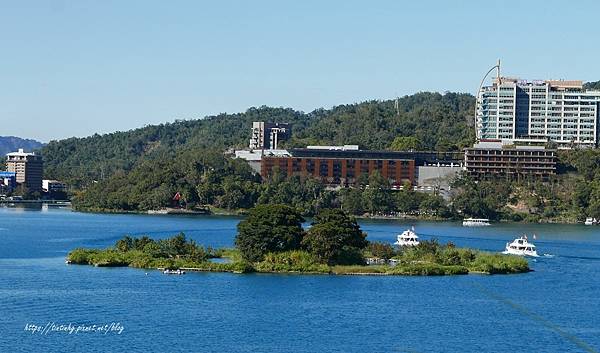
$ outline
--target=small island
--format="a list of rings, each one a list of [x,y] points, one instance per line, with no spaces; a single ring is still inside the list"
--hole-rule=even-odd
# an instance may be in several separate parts
[[[473,273],[496,274],[524,273],[530,271],[527,260],[519,257],[456,247],[453,243],[441,244],[435,239],[424,241],[413,247],[394,248],[391,244],[367,241],[366,236],[354,218],[339,209],[323,209],[316,215],[310,228],[305,231],[302,227],[303,218],[294,208],[284,205],[271,204],[258,206],[251,210],[247,218],[240,222],[234,248],[216,249],[201,246],[181,233],[168,239],[155,240],[146,236],[135,238],[127,236],[117,241],[115,245],[106,249],[75,249],[68,254],[67,263],[100,266],[125,266],[144,268],[245,273],[295,273],[349,275],[453,275]]]

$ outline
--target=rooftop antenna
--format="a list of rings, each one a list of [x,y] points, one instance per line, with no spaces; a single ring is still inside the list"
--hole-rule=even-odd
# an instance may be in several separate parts
[[[497,77],[499,84],[501,83],[501,79],[500,72],[501,62],[499,58],[497,61]]]
[[[497,64],[490,68],[483,78],[476,93],[476,99],[474,119],[474,124],[476,135],[476,140],[479,141],[480,139],[479,132],[477,124],[477,115],[478,105],[480,101],[481,90],[486,79],[491,72],[496,69],[497,71],[497,76],[498,84],[501,84],[500,67],[500,59],[498,59]]]

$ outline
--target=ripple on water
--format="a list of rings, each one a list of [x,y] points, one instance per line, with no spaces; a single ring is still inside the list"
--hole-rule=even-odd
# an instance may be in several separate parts
[[[256,351],[266,352],[443,351],[450,352],[493,351],[528,352],[540,347],[546,351],[575,351],[579,346],[549,327],[559,328],[600,351],[600,305],[599,236],[582,227],[501,224],[485,229],[465,229],[456,223],[401,221],[361,222],[372,240],[393,242],[397,233],[412,225],[422,234],[439,234],[440,241],[452,240],[456,245],[499,251],[514,234],[525,232],[546,235],[537,242],[539,252],[553,255],[530,263],[536,272],[512,276],[394,277],[323,276],[194,273],[177,277],[165,276],[158,272],[124,268],[95,268],[90,266],[64,265],[64,256],[48,257],[81,246],[103,247],[111,245],[124,234],[148,234],[155,238],[183,231],[200,243],[213,246],[232,246],[238,218],[191,218],[115,215],[77,214],[51,210],[42,217],[36,212],[17,213],[0,209],[0,224],[18,232],[4,232],[0,249],[0,347],[18,348],[9,351],[77,351],[84,347],[91,352],[106,351],[108,344],[126,345],[136,351],[185,351],[233,352]],[[122,336],[50,336],[37,340],[23,333],[25,323],[40,321],[85,323],[121,322],[126,329]]]

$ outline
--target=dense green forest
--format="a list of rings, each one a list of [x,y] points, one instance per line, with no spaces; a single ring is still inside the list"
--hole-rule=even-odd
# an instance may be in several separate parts
[[[381,215],[398,212],[446,217],[450,215],[443,199],[438,195],[431,195],[413,192],[408,186],[406,192],[395,192],[390,190],[388,182],[378,172],[361,180],[362,184],[353,189],[329,190],[316,179],[285,178],[276,174],[270,179],[263,182],[259,176],[253,173],[245,161],[229,158],[220,151],[213,150],[192,149],[178,152],[173,156],[161,157],[140,162],[129,172],[119,172],[108,178],[92,184],[83,191],[77,192],[73,200],[76,208],[85,210],[108,211],[112,210],[131,211],[143,211],[172,206],[179,206],[192,209],[198,206],[210,205],[217,208],[234,211],[248,209],[260,204],[286,204],[295,207],[305,215],[314,215],[322,208],[342,208],[355,215],[369,214],[374,215]],[[176,204],[172,197],[180,192],[181,198]]]
[[[386,216],[393,215],[438,218],[458,218],[469,216],[514,220],[574,222],[589,216],[600,218],[600,150],[580,150],[566,151],[559,153],[559,174],[548,182],[499,180],[476,182],[466,177],[456,180],[445,198],[436,193],[429,194],[414,192],[408,187],[401,191],[388,189],[387,181],[377,174],[363,180],[354,188],[335,190],[328,189],[316,180],[284,179],[277,175],[266,181],[261,181],[243,161],[233,159],[223,152],[227,149],[246,146],[253,121],[289,122],[293,124],[292,140],[285,142],[288,147],[299,147],[311,144],[356,144],[368,149],[397,149],[458,150],[473,141],[471,115],[474,99],[468,94],[419,93],[399,99],[397,110],[394,101],[373,101],[317,110],[307,113],[281,108],[260,107],[236,114],[223,114],[200,119],[146,127],[130,131],[50,142],[42,150],[46,165],[46,176],[68,181],[74,193],[74,207],[83,210],[116,211],[142,211],[172,206],[191,208],[208,205],[216,208],[234,211],[245,210],[260,204],[280,203],[294,206],[304,215],[314,215],[322,208],[341,208],[354,215]],[[175,204],[172,197],[179,192],[182,199]]]
[[[340,208],[354,215],[386,216],[391,215],[436,218],[460,218],[466,216],[486,217],[495,220],[575,222],[589,216],[600,218],[600,150],[588,150],[566,151],[560,153],[560,174],[545,182],[533,180],[493,180],[476,182],[465,175],[454,181],[449,197],[445,199],[437,193],[414,192],[408,185],[402,190],[391,190],[387,181],[377,173],[362,179],[360,184],[353,188],[330,190],[315,179],[284,178],[276,174],[269,180],[261,181],[244,161],[229,158],[218,150],[181,150],[175,156],[159,157],[139,163],[129,173],[121,172],[91,185],[84,191],[77,192],[73,200],[76,208],[84,210],[108,211],[112,210],[139,211],[158,209],[175,205],[190,208],[208,205],[218,208],[233,211],[246,210],[256,205],[278,203],[290,205],[301,211],[303,215],[313,215],[323,208]],[[172,197],[179,192],[182,199],[175,204]]]
[[[79,138],[73,138],[50,142],[41,151],[45,159],[46,177],[64,180],[76,189],[88,186],[93,182],[131,171],[137,166],[151,160],[174,158],[180,150],[211,149],[223,151],[229,148],[247,146],[253,121],[289,122],[293,124],[293,137],[286,143],[288,147],[303,147],[309,144],[357,144],[366,149],[388,149],[396,137],[411,136],[418,138],[420,148],[431,150],[453,150],[467,145],[473,140],[472,123],[471,119],[474,99],[470,94],[445,93],[420,93],[401,98],[396,111],[393,100],[368,102],[337,106],[330,109],[319,109],[309,113],[305,113],[286,108],[273,108],[269,107],[251,108],[243,113],[210,116],[203,119],[177,121],[173,123],[145,127],[129,131]]]
[[[245,113],[233,114],[222,114],[201,119],[180,121],[165,124],[149,126],[129,131],[79,138],[71,138],[48,143],[41,151],[44,158],[46,177],[65,181],[76,189],[88,186],[92,182],[108,178],[114,175],[131,171],[136,166],[152,160],[176,158],[178,151],[186,149],[217,149],[222,153],[227,147],[242,147],[248,143],[252,121],[289,121],[301,131],[305,118],[303,114],[290,109],[262,107],[249,109]]]

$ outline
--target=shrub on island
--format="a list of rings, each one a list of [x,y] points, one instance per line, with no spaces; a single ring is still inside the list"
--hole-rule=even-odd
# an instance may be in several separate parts
[[[69,254],[68,258],[71,263],[78,264],[88,264],[98,266],[128,266],[144,268],[151,267],[168,267],[189,265],[207,262],[208,259],[216,256],[214,250],[210,248],[205,248],[197,244],[192,240],[187,240],[183,232],[170,238],[155,240],[145,236],[138,238],[134,238],[126,236],[116,242],[114,246],[103,250],[95,249],[85,249],[79,248],[74,250]]]
[[[396,255],[396,249],[392,245],[388,243],[378,242],[369,242],[365,251],[366,256],[378,258],[386,260],[390,259]]]
[[[248,217],[240,222],[237,227],[238,231],[235,241],[236,246],[243,258],[250,262],[258,262],[262,260],[267,253],[292,250],[296,250],[300,248],[300,243],[304,234],[302,226],[303,219],[299,212],[289,206],[277,204],[269,204],[265,205],[260,205],[250,210]]]
[[[386,243],[369,243],[356,220],[341,210],[333,209],[322,210],[315,218],[310,229],[306,233],[302,228],[303,219],[295,209],[284,205],[261,205],[252,210],[247,218],[239,223],[235,249],[219,249],[205,248],[186,238],[183,233],[166,239],[155,240],[145,236],[138,238],[126,236],[107,249],[75,249],[67,257],[73,263],[100,266],[127,266],[143,268],[186,268],[201,271],[239,272],[313,273],[403,275],[453,275],[477,272],[495,274],[529,272],[528,261],[523,258],[490,253],[464,248],[458,248],[451,243],[441,244],[435,239],[421,241],[418,246],[397,249]],[[365,266],[364,257],[374,257],[385,260],[379,265]],[[224,263],[216,263],[208,260],[216,257],[227,257],[231,261]]]
[[[302,240],[302,245],[305,249],[316,257],[319,262],[329,265],[347,265],[364,264],[364,260],[362,251],[367,245],[366,234],[361,231],[360,227],[354,218],[349,216],[344,211],[337,209],[325,209],[316,215],[311,227]]]
[[[255,268],[258,272],[292,272],[315,273],[329,273],[329,266],[318,262],[318,260],[314,255],[302,250],[294,250],[290,251],[275,253],[269,253],[265,255],[263,261],[256,263]]]
[[[483,252],[476,255],[475,260],[471,262],[469,267],[471,271],[482,272],[492,274],[499,274],[516,273],[529,272],[528,261],[521,257]]]
[[[418,246],[400,249],[394,258],[402,264],[407,264],[411,265],[420,264],[431,264],[443,266],[445,271],[449,271],[457,274],[461,272],[480,272],[492,274],[515,273],[525,272],[529,271],[529,266],[527,260],[521,257],[478,251],[467,248],[458,248],[452,243],[448,243],[444,245],[438,243],[436,239],[421,241]],[[433,272],[438,271],[434,268],[428,269]],[[408,269],[409,272],[417,269]]]

